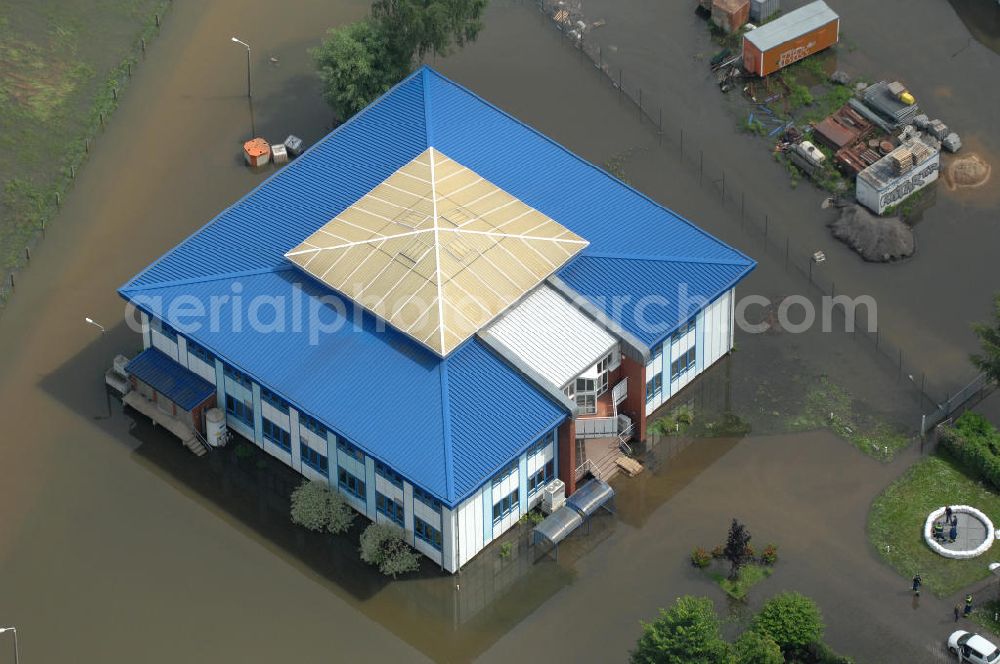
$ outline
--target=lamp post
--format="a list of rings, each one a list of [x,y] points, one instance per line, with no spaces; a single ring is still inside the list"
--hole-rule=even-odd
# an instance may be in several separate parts
[[[231,38],[231,42],[239,44],[245,47],[247,55],[247,94],[248,98],[252,98],[251,67],[251,49],[250,45],[234,36]]]
[[[85,317],[85,323],[86,323],[98,328],[102,334],[106,332],[105,327],[95,321],[89,317]]]
[[[17,637],[17,632],[15,627],[0,627],[0,634],[11,632],[13,635],[14,644],[15,664],[19,664],[19,653]]]

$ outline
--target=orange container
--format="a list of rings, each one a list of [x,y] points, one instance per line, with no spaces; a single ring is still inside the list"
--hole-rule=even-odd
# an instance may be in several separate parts
[[[258,137],[245,142],[243,147],[245,160],[248,165],[255,167],[264,165],[269,162],[271,152],[269,143],[264,139]]]
[[[771,74],[802,59],[836,44],[839,39],[839,18],[822,0],[818,1],[792,12],[746,34],[743,40],[743,66],[748,72],[763,77]]]

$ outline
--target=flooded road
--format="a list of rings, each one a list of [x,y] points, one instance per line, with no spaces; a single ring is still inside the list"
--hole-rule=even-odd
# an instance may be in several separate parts
[[[285,499],[295,478],[280,466],[240,463],[232,449],[198,460],[160,431],[123,413],[104,396],[101,375],[115,353],[134,354],[140,340],[120,324],[123,308],[113,289],[263,179],[239,165],[239,144],[250,133],[242,53],[228,41],[233,33],[255,46],[255,116],[258,132],[275,140],[293,132],[312,143],[330,124],[306,52],[329,26],[363,16],[368,3],[176,2],[169,19],[48,237],[41,245],[0,323],[0,622],[17,625],[25,661],[125,662],[282,661],[291,657],[321,661],[459,661],[543,657],[556,661],[622,661],[639,632],[639,623],[684,592],[722,596],[686,562],[692,546],[721,538],[732,515],[745,519],[759,540],[779,543],[784,561],[753,602],[789,586],[815,596],[825,611],[832,645],[865,661],[879,661],[884,638],[917,657],[934,650],[946,605],[928,598],[915,614],[897,576],[877,560],[864,541],[866,505],[913,457],[883,466],[827,434],[663,443],[652,454],[654,472],[618,483],[620,516],[596,521],[592,532],[567,541],[557,563],[519,546],[509,562],[487,551],[454,578],[426,569],[413,578],[387,584],[357,562],[352,541],[311,537],[287,524]],[[598,164],[631,149],[625,169],[635,184],[752,254],[757,254],[716,201],[698,188],[686,166],[653,149],[656,141],[618,97],[553,36],[531,4],[494,2],[481,41],[437,65],[447,74]],[[761,375],[779,385],[783,373],[836,374],[877,408],[911,420],[920,403],[897,374],[857,348],[849,334],[741,337],[732,364],[734,379],[719,398],[753,408]],[[797,289],[777,261],[767,260],[751,278],[746,289],[778,295]],[[82,322],[85,315],[109,326],[106,335]]]

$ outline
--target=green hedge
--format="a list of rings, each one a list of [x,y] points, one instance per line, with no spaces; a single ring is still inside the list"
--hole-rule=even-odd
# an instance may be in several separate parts
[[[979,479],[987,483],[994,489],[1000,491],[1000,432],[987,420],[979,414],[969,411],[958,418],[953,426],[944,428],[940,440],[942,447]]]

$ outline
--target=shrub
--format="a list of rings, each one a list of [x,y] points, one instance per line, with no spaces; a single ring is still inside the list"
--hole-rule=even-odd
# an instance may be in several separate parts
[[[400,574],[415,571],[419,568],[418,554],[405,542],[402,530],[395,526],[384,524],[371,523],[362,533],[360,537],[360,556],[363,561],[369,564],[376,565],[382,574],[395,578]]]
[[[752,544],[747,544],[745,549],[746,553],[746,557],[747,561],[752,560],[756,557],[756,551]]]
[[[701,568],[707,567],[711,562],[711,556],[703,547],[696,547],[691,555],[691,561],[694,566]]]
[[[796,592],[784,592],[768,600],[754,619],[753,630],[769,636],[785,651],[799,649],[822,641],[824,627],[819,609],[813,600]]]
[[[944,428],[941,438],[942,447],[971,472],[996,490],[1000,490],[1000,433],[982,416],[970,410],[956,420],[954,426]]]
[[[643,623],[643,632],[629,660],[634,664],[715,664],[726,660],[727,646],[721,637],[719,620],[709,599],[684,596],[677,599],[674,605],[668,610],[661,609],[659,618],[650,623]]]
[[[327,484],[321,481],[305,481],[291,494],[291,504],[290,515],[293,522],[313,531],[325,531],[336,534],[346,532],[352,525],[355,513],[338,492],[331,490]]]
[[[767,565],[774,565],[778,559],[777,546],[773,544],[768,544],[761,553],[761,562]]]
[[[510,558],[511,554],[512,554],[513,546],[511,542],[503,542],[500,547],[499,555],[501,559],[505,559]]]
[[[725,552],[724,545],[718,543],[711,551],[711,555],[713,559],[720,559],[725,556]]]
[[[733,645],[733,658],[734,664],[781,664],[785,661],[780,648],[770,636],[756,632],[752,630],[746,630]]]

